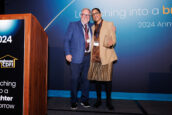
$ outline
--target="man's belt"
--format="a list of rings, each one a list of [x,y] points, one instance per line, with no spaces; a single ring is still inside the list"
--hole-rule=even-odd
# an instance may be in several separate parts
[[[84,55],[85,56],[89,55],[91,53],[89,52],[85,52]]]

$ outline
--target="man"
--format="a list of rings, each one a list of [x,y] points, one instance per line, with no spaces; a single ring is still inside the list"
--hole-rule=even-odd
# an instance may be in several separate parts
[[[70,64],[72,74],[71,77],[71,108],[72,110],[76,110],[77,108],[77,90],[80,82],[81,90],[82,94],[81,95],[81,105],[84,107],[90,107],[88,100],[89,98],[89,82],[87,79],[88,67],[89,69],[90,55],[91,37],[92,32],[91,31],[91,24],[89,23],[90,19],[90,10],[86,8],[83,8],[81,12],[81,20],[79,21],[73,22],[69,24],[65,37],[64,48],[65,50],[66,60],[71,63]]]

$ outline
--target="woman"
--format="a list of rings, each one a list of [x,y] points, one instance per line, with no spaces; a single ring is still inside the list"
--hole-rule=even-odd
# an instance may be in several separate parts
[[[108,22],[103,20],[101,16],[101,12],[98,8],[94,8],[93,10],[92,8],[92,14],[93,20],[95,23],[92,27],[92,31],[94,35],[93,34],[91,49],[91,57],[90,66],[88,74],[88,79],[91,80],[95,81],[97,97],[97,100],[95,104],[94,103],[94,107],[98,108],[101,104],[101,86],[103,85],[105,86],[106,94],[106,105],[110,111],[111,110],[114,109],[114,108],[111,101],[111,97],[112,81],[112,70],[113,62],[117,60],[117,56],[114,50],[113,46],[115,45],[116,41],[116,37],[114,29],[114,26],[112,22]]]

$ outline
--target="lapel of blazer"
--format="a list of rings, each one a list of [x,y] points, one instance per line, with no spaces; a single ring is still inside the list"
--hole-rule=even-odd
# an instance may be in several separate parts
[[[106,27],[106,22],[103,20],[101,28],[99,37],[101,37],[101,38],[105,36],[101,36],[104,34]]]
[[[83,40],[85,41],[83,29],[83,25],[82,25],[81,21],[78,21],[78,24],[80,32],[82,35]]]

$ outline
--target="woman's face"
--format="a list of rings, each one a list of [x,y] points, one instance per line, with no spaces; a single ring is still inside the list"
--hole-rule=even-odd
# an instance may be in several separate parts
[[[98,22],[101,20],[101,13],[99,13],[96,9],[92,11],[92,15],[93,21]]]

